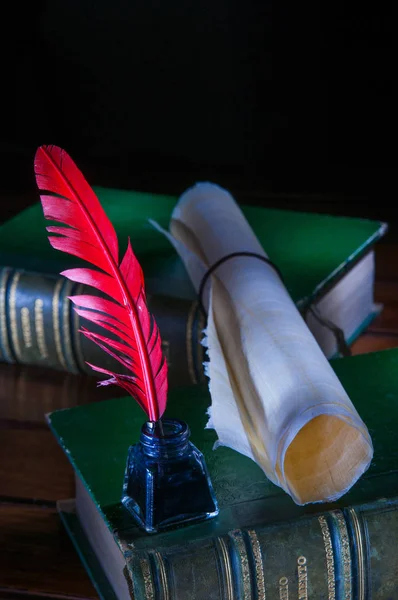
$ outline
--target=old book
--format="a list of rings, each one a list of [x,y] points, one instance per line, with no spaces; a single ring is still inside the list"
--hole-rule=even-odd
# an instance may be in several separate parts
[[[94,376],[99,376],[85,362],[91,362],[109,370],[124,371],[115,360],[104,352],[95,344],[79,333],[83,321],[73,309],[68,297],[76,293],[92,292],[92,288],[71,282],[60,276],[6,267],[0,268],[0,361],[5,362],[39,366],[76,374],[83,373]],[[204,382],[203,363],[204,350],[200,342],[205,319],[195,300],[159,295],[148,295],[149,310],[154,314],[162,334],[163,351],[169,366],[169,383],[171,387],[182,386]],[[90,330],[100,332],[102,328],[90,323]]]
[[[61,276],[0,266],[0,361],[45,367],[73,373],[97,374],[85,363],[88,361],[108,369],[114,368],[113,359],[99,350],[97,346],[79,334],[81,319],[72,309],[68,296],[74,294],[78,287],[83,292],[85,287],[67,281]],[[371,251],[349,270],[309,311],[304,309],[307,323],[328,359],[338,353],[337,342],[333,331],[315,316],[320,314],[343,332],[347,345],[351,344],[381,309],[373,300],[374,272],[374,251]],[[203,368],[204,350],[201,342],[206,320],[196,300],[150,293],[148,302],[161,331],[164,352],[169,365],[170,387],[201,383],[205,380]]]
[[[219,516],[210,521],[156,535],[147,535],[136,528],[120,503],[122,481],[128,446],[136,441],[145,416],[130,398],[122,398],[56,412],[48,415],[48,422],[76,473],[76,499],[58,503],[61,515],[101,596],[107,598],[202,600],[266,598],[272,600],[283,598],[354,599],[376,598],[383,600],[391,599],[398,588],[398,574],[395,556],[391,549],[398,534],[398,459],[396,449],[396,425],[398,421],[398,349],[352,357],[333,359],[330,363],[369,427],[374,447],[374,457],[370,468],[345,496],[332,503],[297,506],[288,494],[270,482],[254,461],[224,446],[213,450],[215,432],[205,428],[209,395],[198,386],[171,392],[167,414],[188,421],[192,432],[192,440],[205,456],[220,507]]]
[[[336,334],[341,332],[349,346],[382,308],[374,303],[375,243],[385,234],[387,227],[381,222],[247,206],[242,206],[243,212],[272,260],[280,269],[289,292],[328,359],[341,352]],[[33,364],[74,372],[90,371],[84,360],[98,361],[110,359],[94,355],[97,351],[93,344],[78,337],[79,320],[70,309],[67,296],[78,287],[57,275],[62,269],[78,266],[78,260],[54,251],[48,243],[41,206],[36,204],[0,226],[0,345],[0,360]],[[203,349],[200,343],[204,320],[196,302],[196,295],[181,260],[165,238],[148,223],[151,218],[166,228],[177,199],[172,197],[100,188],[96,191],[121,240],[131,237],[137,255],[144,269],[147,287],[169,359],[171,385],[203,382]]]

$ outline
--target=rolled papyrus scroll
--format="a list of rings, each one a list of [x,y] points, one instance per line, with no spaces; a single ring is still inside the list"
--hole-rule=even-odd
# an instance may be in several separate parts
[[[209,361],[206,366],[211,397],[207,427],[216,429],[219,445],[228,446],[256,461],[270,480],[285,490],[297,504],[332,501],[342,496],[368,468],[373,455],[373,446],[368,430],[307,326],[273,266],[255,257],[239,256],[225,261],[212,272],[204,289],[203,302],[208,314],[204,343],[208,348]],[[231,253],[248,252],[268,257],[230,193],[215,185],[203,182],[184,192],[173,211],[168,236],[182,258],[197,292],[204,275],[213,264]]]

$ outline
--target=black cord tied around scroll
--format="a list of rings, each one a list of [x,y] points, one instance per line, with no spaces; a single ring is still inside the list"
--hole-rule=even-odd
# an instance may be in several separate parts
[[[207,271],[203,277],[199,286],[198,293],[198,298],[200,309],[207,318],[207,315],[203,303],[203,294],[205,286],[208,280],[211,275],[218,267],[232,258],[239,257],[251,257],[256,258],[270,265],[277,272],[283,283],[283,278],[281,273],[277,266],[268,258],[259,254],[252,252],[244,251],[239,252],[234,252],[227,255],[223,257],[214,263]]]
[[[244,251],[230,253],[221,258],[208,268],[200,283],[198,291],[198,299],[199,307],[206,319],[208,317],[203,304],[203,294],[207,281],[214,271],[221,265],[233,258],[240,257],[250,257],[259,259],[272,267],[279,276],[284,285],[284,280],[280,269],[269,259],[263,255],[252,252]],[[336,340],[338,352],[343,356],[351,356],[351,351],[346,341],[343,330],[329,320],[321,316],[317,308],[310,304],[305,310],[305,314],[311,312],[316,320],[322,325],[328,328],[333,334]]]
[[[311,313],[316,320],[323,326],[329,329],[334,335],[336,340],[338,351],[342,356],[349,356],[352,354],[350,349],[347,343],[345,338],[344,331],[328,319],[322,317],[317,307],[313,305],[309,305],[305,311],[305,313]]]

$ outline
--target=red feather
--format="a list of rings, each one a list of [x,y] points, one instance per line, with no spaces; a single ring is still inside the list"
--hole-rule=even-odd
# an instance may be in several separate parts
[[[82,268],[69,269],[61,274],[73,281],[89,285],[107,295],[110,299],[87,295],[70,297],[77,314],[118,336],[118,341],[81,328],[81,332],[130,371],[132,375],[121,375],[90,365],[96,371],[109,375],[111,379],[100,381],[100,385],[116,384],[121,387],[134,397],[152,422],[158,420],[165,412],[167,397],[167,364],[162,354],[159,330],[147,307],[142,270],[133,252],[129,241],[125,255],[119,265],[117,236],[113,227],[94,192],[65,150],[55,146],[42,146],[37,150],[34,165],[37,184],[41,194],[41,201],[45,218],[67,226],[48,226],[47,230],[50,234],[49,240],[52,247],[85,260],[101,270]]]

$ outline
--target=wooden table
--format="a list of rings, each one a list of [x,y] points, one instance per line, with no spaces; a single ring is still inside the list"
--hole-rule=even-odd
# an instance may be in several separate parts
[[[44,415],[52,410],[114,396],[116,390],[96,389],[93,378],[67,375],[51,371],[2,364],[0,370],[0,599],[39,598],[98,598],[96,593],[56,514],[56,500],[74,496],[72,469],[46,425]],[[378,244],[376,251],[376,267],[377,279],[375,300],[385,304],[384,311],[352,347],[355,354],[398,346],[398,243],[387,239]]]

